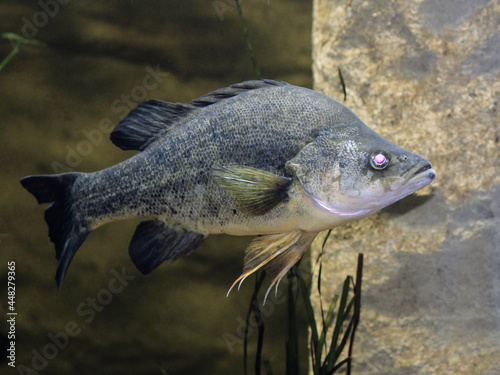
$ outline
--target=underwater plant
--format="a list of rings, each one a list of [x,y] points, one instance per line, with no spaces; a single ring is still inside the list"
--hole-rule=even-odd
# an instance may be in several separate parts
[[[11,32],[6,33],[2,33],[1,36],[4,39],[8,40],[12,43],[13,49],[0,63],[0,70],[2,70],[10,61],[21,49],[22,46],[26,44],[38,46],[44,44],[36,39],[26,38],[22,36]]]
[[[331,375],[344,368],[347,375],[351,375],[351,366],[355,333],[360,319],[363,254],[358,254],[357,270],[355,278],[348,275],[343,283],[341,294],[334,295],[325,314],[322,303],[321,286],[321,259],[326,241],[330,233],[329,231],[316,262],[319,268],[316,286],[320,301],[321,321],[317,321],[311,301],[311,294],[314,283],[313,274],[307,281],[302,274],[297,263],[288,274],[288,282],[287,305],[288,321],[286,345],[286,375],[299,375],[299,345],[297,315],[297,308],[300,297],[302,298],[308,322],[309,334],[309,355],[310,367],[314,375]],[[263,365],[267,375],[273,375],[271,362],[263,360],[262,354],[264,338],[264,322],[257,297],[265,275],[263,271],[256,275],[256,281],[247,316],[245,330],[249,333],[252,318],[258,323],[258,333],[257,346],[254,367],[256,375],[261,375]],[[245,335],[244,348],[244,373],[247,374],[248,360],[248,335]]]

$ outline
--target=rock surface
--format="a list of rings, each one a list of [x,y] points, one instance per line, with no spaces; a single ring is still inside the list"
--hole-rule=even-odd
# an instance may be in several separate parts
[[[500,1],[433,0],[415,1],[348,1],[314,0],[313,65],[315,88],[336,99],[344,100],[338,70],[342,72],[347,91],[346,105],[373,129],[390,140],[429,159],[438,175],[430,187],[387,208],[377,215],[334,230],[327,244],[323,258],[322,299],[329,301],[347,274],[355,275],[357,252],[365,253],[361,323],[356,337],[354,371],[360,374],[476,374],[491,375],[500,373],[500,133],[498,106],[500,94]],[[313,260],[317,256],[321,243],[321,238],[313,246]]]

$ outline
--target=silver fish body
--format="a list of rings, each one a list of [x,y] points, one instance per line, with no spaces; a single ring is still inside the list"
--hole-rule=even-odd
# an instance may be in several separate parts
[[[252,242],[246,252],[244,272],[237,281],[263,266],[275,283],[298,261],[318,232],[373,213],[430,183],[436,175],[428,161],[391,143],[370,129],[345,106],[320,93],[281,82],[266,80],[244,82],[214,92],[185,104],[163,102],[152,100],[137,107],[112,131],[111,140],[120,148],[142,151],[126,161],[94,173],[68,173],[59,175],[26,177],[20,182],[42,203],[52,203],[46,212],[50,238],[55,244],[59,264],[56,279],[60,285],[72,258],[90,231],[108,222],[133,217],[148,217],[138,227],[132,239],[129,250],[132,260],[143,273],[149,273],[165,260],[172,260],[192,252],[211,233],[224,233],[232,235],[263,235]]]

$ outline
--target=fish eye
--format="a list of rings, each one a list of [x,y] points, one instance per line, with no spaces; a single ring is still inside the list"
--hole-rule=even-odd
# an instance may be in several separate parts
[[[379,151],[373,153],[370,159],[370,163],[373,168],[377,170],[381,170],[385,168],[386,168],[389,163],[389,158],[386,153]]]

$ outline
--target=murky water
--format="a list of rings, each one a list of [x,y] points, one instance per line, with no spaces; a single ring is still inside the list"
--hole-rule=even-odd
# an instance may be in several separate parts
[[[168,374],[243,374],[242,323],[245,319],[255,279],[246,280],[240,291],[225,297],[228,288],[241,271],[244,251],[249,239],[213,235],[191,256],[161,267],[146,277],[137,271],[128,257],[127,247],[138,220],[113,223],[100,228],[91,234],[74,259],[62,288],[58,292],[53,278],[56,267],[55,253],[43,217],[43,209],[17,182],[25,175],[75,170],[87,172],[103,169],[133,155],[114,147],[108,139],[109,132],[126,112],[142,101],[152,98],[170,101],[187,101],[228,84],[255,78],[233,1],[94,1],[42,0],[38,2],[6,0],[0,4],[2,32],[13,32],[42,41],[42,46],[25,46],[0,73],[0,148],[2,180],[0,231],[2,289],[6,290],[7,261],[16,261],[16,357],[17,373],[31,369],[41,373],[62,374],[162,374],[162,369]],[[310,87],[312,83],[310,49],[311,5],[309,1],[271,0],[242,1],[258,60],[264,76]],[[266,306],[264,358],[270,361],[275,374],[284,372],[285,358],[286,304],[278,298]],[[0,44],[0,59],[12,50],[11,42],[4,40]],[[253,362],[257,331],[250,334],[250,358]],[[4,317],[7,308],[5,291],[0,306]],[[0,325],[4,343],[8,326]],[[302,343],[305,351],[306,330],[303,324]],[[304,352],[303,373],[307,366]]]

